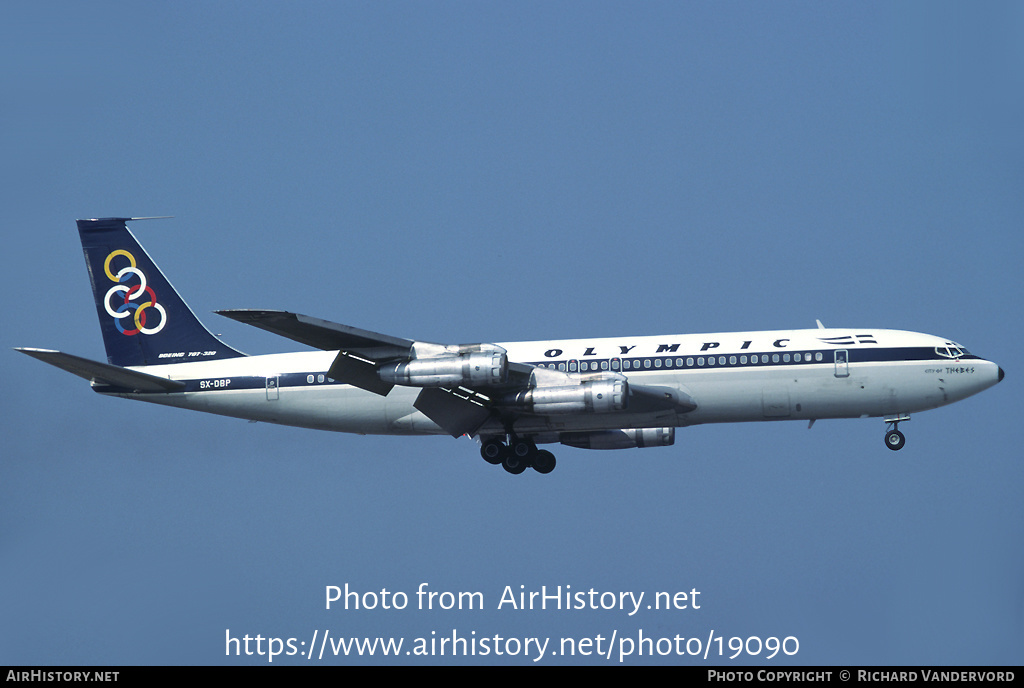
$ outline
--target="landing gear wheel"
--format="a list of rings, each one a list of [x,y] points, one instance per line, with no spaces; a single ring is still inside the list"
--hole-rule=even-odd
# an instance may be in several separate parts
[[[504,458],[508,453],[508,447],[499,439],[493,439],[487,441],[482,444],[480,451],[482,458],[490,464],[497,465],[501,463]]]
[[[555,456],[550,452],[545,450],[541,450],[536,452],[533,458],[532,466],[538,473],[547,474],[554,470],[556,463]]]
[[[900,431],[893,429],[895,430],[888,431],[885,436],[885,443],[888,448],[894,451],[899,450],[906,444],[905,436]]]
[[[537,450],[535,445],[530,439],[514,439],[510,445],[510,453],[516,457],[528,463]]]
[[[505,470],[509,473],[514,475],[518,475],[524,472],[527,467],[527,463],[525,459],[516,456],[510,452],[504,458],[501,462]]]

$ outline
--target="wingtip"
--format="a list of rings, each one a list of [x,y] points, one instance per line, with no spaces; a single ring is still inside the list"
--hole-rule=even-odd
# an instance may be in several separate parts
[[[31,356],[39,354],[41,355],[61,353],[57,350],[53,350],[31,347],[12,347],[12,349]]]
[[[249,322],[264,318],[271,315],[284,315],[288,312],[275,310],[261,309],[222,309],[212,311],[216,314],[241,322]]]

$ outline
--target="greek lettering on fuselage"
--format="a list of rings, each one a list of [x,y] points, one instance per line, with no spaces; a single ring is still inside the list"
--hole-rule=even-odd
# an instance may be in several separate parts
[[[680,353],[681,343],[659,344],[654,352],[634,351],[636,345],[629,346],[623,345],[618,345],[618,351],[614,353],[619,356],[636,355],[655,355],[663,353]],[[698,351],[685,353],[702,353],[717,349],[721,346],[721,342],[703,342]],[[566,354],[564,350],[559,348],[552,348],[544,352],[544,356],[548,358],[561,358],[572,353]],[[598,354],[594,347],[586,346],[579,357],[608,357],[609,353]],[[775,348],[785,348],[790,340],[787,338],[775,339],[771,345]],[[743,341],[738,349],[744,351],[749,349],[754,341]]]

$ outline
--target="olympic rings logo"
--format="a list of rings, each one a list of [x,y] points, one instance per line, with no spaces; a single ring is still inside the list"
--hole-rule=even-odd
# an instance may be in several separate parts
[[[104,271],[109,280],[118,284],[109,289],[104,298],[104,306],[108,314],[112,317],[119,331],[127,337],[141,333],[147,335],[156,334],[163,329],[167,321],[166,311],[156,300],[155,292],[147,283],[146,275],[136,267],[136,260],[132,254],[124,250],[114,250],[104,260]],[[147,309],[156,310],[160,315],[159,325],[147,328]],[[129,266],[121,268],[115,275],[111,269],[111,263],[119,256],[127,258]],[[137,277],[140,283],[133,285],[126,284],[133,276]],[[134,322],[134,329],[127,329],[124,318],[129,318],[128,323]],[[144,296],[148,296],[148,300],[142,303],[137,302]]]

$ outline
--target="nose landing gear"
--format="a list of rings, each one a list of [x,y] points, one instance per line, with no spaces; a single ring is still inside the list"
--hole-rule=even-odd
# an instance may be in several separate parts
[[[885,419],[886,423],[890,425],[885,435],[885,445],[891,450],[896,451],[901,449],[905,444],[906,440],[904,435],[898,429],[898,423],[911,420],[909,415],[901,415],[894,417]]]

